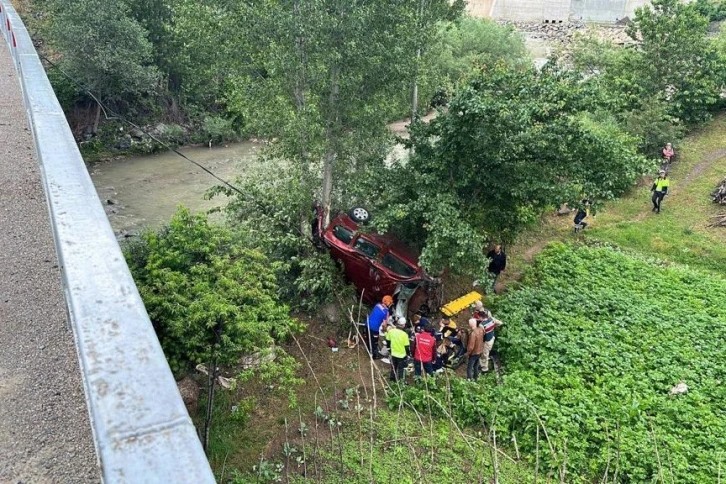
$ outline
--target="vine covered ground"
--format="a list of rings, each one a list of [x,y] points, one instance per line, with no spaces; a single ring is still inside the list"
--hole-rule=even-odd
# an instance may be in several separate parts
[[[711,273],[640,256],[609,247],[577,247],[556,243],[544,250],[524,277],[522,289],[510,292],[496,302],[496,313],[505,321],[513,322],[501,332],[499,350],[506,367],[502,385],[496,385],[492,376],[476,385],[461,381],[451,387],[458,419],[466,424],[494,426],[500,435],[515,435],[521,449],[548,467],[553,474],[567,474],[567,482],[590,482],[594,479],[616,482],[669,482],[694,483],[717,482],[726,446],[726,320],[726,280]],[[670,395],[671,388],[682,382],[689,388],[686,394]],[[408,396],[422,402],[427,398],[413,389]]]

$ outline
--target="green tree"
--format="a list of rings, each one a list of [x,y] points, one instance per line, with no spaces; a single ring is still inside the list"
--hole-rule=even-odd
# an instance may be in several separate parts
[[[379,230],[398,228],[403,236],[422,249],[421,263],[433,272],[446,268],[479,276],[486,262],[483,249],[486,240],[491,238],[511,242],[524,225],[538,217],[545,208],[565,202],[578,203],[584,196],[599,201],[612,199],[628,188],[649,165],[636,151],[636,139],[624,133],[615,120],[602,112],[599,93],[591,91],[577,74],[557,68],[553,62],[540,72],[532,67],[512,67],[501,64],[484,70],[453,99],[448,110],[428,125],[420,124],[415,127],[410,141],[416,152],[409,161],[372,175],[368,181],[369,190],[387,183],[396,188],[379,192],[376,223]]]
[[[286,337],[299,326],[289,316],[289,308],[278,300],[275,277],[264,255],[236,244],[228,230],[209,223],[204,216],[191,214],[182,208],[172,219],[167,227],[157,232],[145,232],[137,243],[130,246],[126,253],[128,263],[163,348],[173,370],[177,373],[194,364],[205,364],[208,372],[208,394],[206,416],[202,432],[203,446],[207,447],[217,378],[220,365],[235,365],[243,355],[267,351],[278,341]],[[281,356],[285,354],[278,346],[274,351]]]
[[[632,23],[628,28],[629,36],[638,41],[639,61],[634,67],[650,96],[658,95],[668,101],[670,114],[689,123],[699,122],[707,119],[711,110],[721,101],[720,96],[724,78],[724,67],[719,61],[716,49],[707,36],[708,19],[699,13],[698,6],[692,3],[686,4],[676,0],[653,0],[652,7],[639,8]]]
[[[391,138],[385,123],[402,110],[395,100],[402,99],[401,92],[410,92],[416,48],[424,49],[425,38],[411,34],[421,22],[418,2],[354,2],[338,0],[317,0],[306,2],[297,0],[275,1],[268,0],[261,2],[241,2],[238,11],[240,25],[246,26],[248,52],[252,60],[247,71],[235,79],[236,89],[229,97],[230,109],[249,121],[262,136],[277,140],[272,144],[277,155],[301,166],[300,175],[309,188],[308,200],[315,196],[321,200],[327,225],[334,197],[340,199],[343,184],[335,180],[355,177],[364,170],[368,159],[383,156]],[[429,14],[447,9],[426,9],[426,24],[433,21]],[[301,216],[301,230],[307,225]],[[436,5],[447,3],[437,0]]]
[[[52,0],[51,44],[62,56],[62,64],[70,74],[84,84],[100,102],[133,102],[154,91],[157,85],[158,73],[152,63],[152,47],[147,38],[145,29],[131,16],[129,6],[125,0]],[[93,130],[97,132],[101,113],[101,105],[98,103]]]
[[[424,96],[431,96],[436,88],[452,93],[458,85],[465,83],[467,77],[476,72],[476,67],[485,64],[491,65],[502,60],[513,63],[531,62],[528,56],[520,33],[516,32],[513,27],[500,25],[490,20],[465,16],[456,22],[447,22],[438,26],[439,34],[424,61],[426,65],[425,73]]]
[[[128,0],[133,17],[148,31],[148,38],[153,47],[153,60],[161,75],[160,92],[163,101],[167,102],[166,111],[171,117],[179,119],[196,107],[206,112],[221,110],[220,101],[223,97],[226,77],[237,67],[236,60],[240,58],[239,37],[227,0],[209,0],[202,2],[191,0]]]

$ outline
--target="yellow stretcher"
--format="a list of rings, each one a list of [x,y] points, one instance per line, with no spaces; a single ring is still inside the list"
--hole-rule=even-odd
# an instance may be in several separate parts
[[[478,300],[482,300],[484,298],[479,292],[473,291],[448,303],[441,307],[441,312],[447,316],[452,317],[473,304]]]

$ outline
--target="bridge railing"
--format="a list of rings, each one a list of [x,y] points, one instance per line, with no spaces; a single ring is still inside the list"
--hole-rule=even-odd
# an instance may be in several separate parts
[[[215,481],[193,425],[184,405],[146,311],[64,115],[25,27],[9,0],[0,0],[0,28],[14,59],[37,152],[64,289],[69,321],[73,331],[101,475],[105,482],[147,482],[202,483]]]

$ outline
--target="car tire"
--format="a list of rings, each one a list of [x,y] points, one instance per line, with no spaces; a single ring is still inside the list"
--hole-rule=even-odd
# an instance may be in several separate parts
[[[365,223],[370,221],[371,217],[370,212],[366,209],[362,207],[354,207],[349,211],[348,215],[354,222],[359,223]]]

